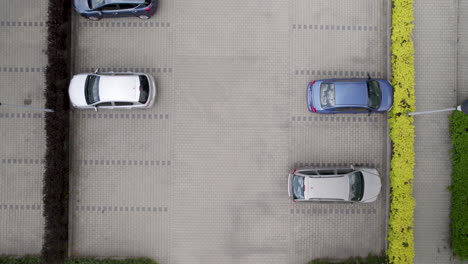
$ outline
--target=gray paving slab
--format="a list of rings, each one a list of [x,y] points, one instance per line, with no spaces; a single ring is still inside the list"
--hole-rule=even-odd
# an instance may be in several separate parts
[[[0,0],[0,6],[3,6],[0,10],[0,15],[1,21],[8,22],[6,21],[21,22],[28,22],[32,22],[34,26],[34,22],[45,22],[47,14],[47,2],[45,1],[28,0],[22,1],[16,1]]]
[[[125,256],[148,256],[162,263],[303,263],[315,257],[366,255],[370,252],[379,253],[385,244],[385,194],[375,203],[367,205],[343,205],[293,204],[287,197],[287,173],[297,165],[347,165],[351,163],[377,167],[385,178],[386,164],[386,115],[319,116],[308,113],[305,104],[305,87],[313,78],[354,77],[387,77],[387,1],[319,1],[315,3],[274,1],[179,1],[163,3],[156,16],[146,22],[131,18],[91,22],[74,15],[74,72],[88,72],[98,67],[110,71],[141,71],[153,74],[158,82],[158,100],[154,108],[146,111],[121,112],[117,111],[76,111],[72,112],[72,255]],[[357,13],[347,16],[349,10],[367,14],[363,16]],[[322,16],[320,10],[327,10],[331,16]],[[356,243],[356,235],[365,238]],[[329,141],[335,141],[330,152]]]
[[[43,113],[27,111],[23,109],[9,108],[1,106],[0,111],[0,133],[2,137],[1,141],[0,170],[0,254],[15,255],[24,255],[39,254],[41,249],[44,221],[42,215],[42,191],[43,159],[45,149],[44,126],[44,117]],[[5,104],[27,105],[41,107],[45,101],[43,96],[44,86],[43,70],[46,60],[43,50],[45,49],[45,18],[47,6],[45,1],[21,1],[15,2],[0,0],[0,55],[2,59],[0,63],[0,101]]]
[[[450,194],[447,188],[450,184],[451,164],[449,152],[451,148],[449,130],[448,113],[415,116],[415,144],[416,162],[414,176],[414,196],[416,200],[414,233],[415,243],[415,263],[454,263],[450,245],[449,213],[450,209]],[[415,24],[414,32],[416,83],[416,107],[418,111],[449,108],[457,104],[457,1],[416,1],[414,6]]]

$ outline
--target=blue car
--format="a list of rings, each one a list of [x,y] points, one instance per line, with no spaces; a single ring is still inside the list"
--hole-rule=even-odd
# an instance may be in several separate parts
[[[310,112],[314,112],[327,114],[344,113],[363,113],[386,112],[392,107],[393,101],[393,89],[391,85],[387,80],[373,79],[326,79],[322,80],[317,80],[309,83],[307,90],[307,98],[308,108]]]
[[[158,4],[157,0],[72,0],[73,6],[76,11],[82,16],[91,20],[98,20],[102,18],[127,17],[138,17],[141,19],[148,19],[155,14]]]

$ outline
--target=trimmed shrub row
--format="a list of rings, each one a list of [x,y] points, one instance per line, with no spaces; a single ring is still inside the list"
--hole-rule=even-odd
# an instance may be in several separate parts
[[[458,258],[464,260],[468,260],[468,219],[467,215],[468,209],[468,115],[455,111],[450,118],[450,127],[451,139],[453,147],[452,166],[452,185],[449,187],[452,194],[451,199],[451,211],[450,215],[451,221],[451,237],[452,249]]]
[[[64,259],[64,264],[157,264],[156,262],[149,259],[143,258],[127,259],[117,260],[109,259],[75,258],[71,258],[69,259]],[[0,264],[40,264],[41,262],[40,257],[23,257],[19,258],[11,257],[7,257],[3,256],[5,257],[0,257]]]
[[[52,113],[46,113],[45,120],[46,141],[45,170],[43,180],[43,200],[44,208],[43,215],[45,219],[44,236],[42,250],[42,264],[61,264],[65,259],[67,251],[68,235],[68,194],[69,190],[68,167],[68,151],[67,147],[69,122],[67,89],[70,77],[69,70],[70,60],[68,47],[70,32],[70,9],[71,1],[57,0],[49,0],[48,7],[47,34],[47,66],[45,75],[45,88],[46,108],[56,111]],[[17,262],[21,263],[36,263],[34,262]],[[30,259],[24,261],[34,261]]]
[[[391,196],[389,222],[387,255],[390,263],[413,263],[414,253],[413,224],[413,217],[415,201],[412,195],[413,189],[414,149],[414,133],[413,118],[406,114],[415,110],[414,79],[414,50],[412,38],[413,20],[413,0],[392,0],[393,4],[392,13],[392,32],[391,37],[392,43],[391,47],[392,55],[392,84],[394,88],[394,105],[389,114],[390,135],[393,145],[393,151],[391,163],[390,182]]]

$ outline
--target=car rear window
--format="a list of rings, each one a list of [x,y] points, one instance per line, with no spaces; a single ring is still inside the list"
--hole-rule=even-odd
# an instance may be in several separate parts
[[[322,108],[327,108],[335,106],[335,85],[330,83],[322,83],[320,87],[320,101]]]
[[[364,191],[364,181],[363,176],[361,172],[356,172],[350,175],[349,174],[350,190],[350,200],[353,201],[361,201],[363,197]]]
[[[140,94],[139,101],[140,103],[145,104],[147,101],[149,97],[149,82],[147,76],[141,75],[139,76],[140,84]]]
[[[95,103],[99,101],[99,83],[100,77],[95,75],[90,75],[86,77],[85,88],[85,96],[86,102],[90,105]]]
[[[294,199],[304,199],[304,181],[305,177],[301,176],[294,176],[293,178],[293,182],[292,186],[293,190]]]
[[[367,82],[368,94],[368,105],[370,108],[377,109],[379,108],[381,101],[381,92],[379,84],[377,81],[373,80],[374,81],[369,81]]]

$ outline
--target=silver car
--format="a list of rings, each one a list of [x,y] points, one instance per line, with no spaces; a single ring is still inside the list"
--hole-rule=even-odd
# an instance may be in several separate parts
[[[381,190],[381,181],[377,170],[370,168],[354,168],[352,165],[351,168],[303,168],[294,170],[289,174],[288,181],[288,188],[289,196],[295,201],[328,202],[351,202],[368,203],[376,200]]]
[[[153,76],[143,73],[116,73],[112,72],[102,73],[94,72],[96,73],[86,73],[75,75],[70,82],[69,91],[70,101],[74,108],[85,109],[134,109],[151,108],[155,100],[156,92],[156,86]]]

